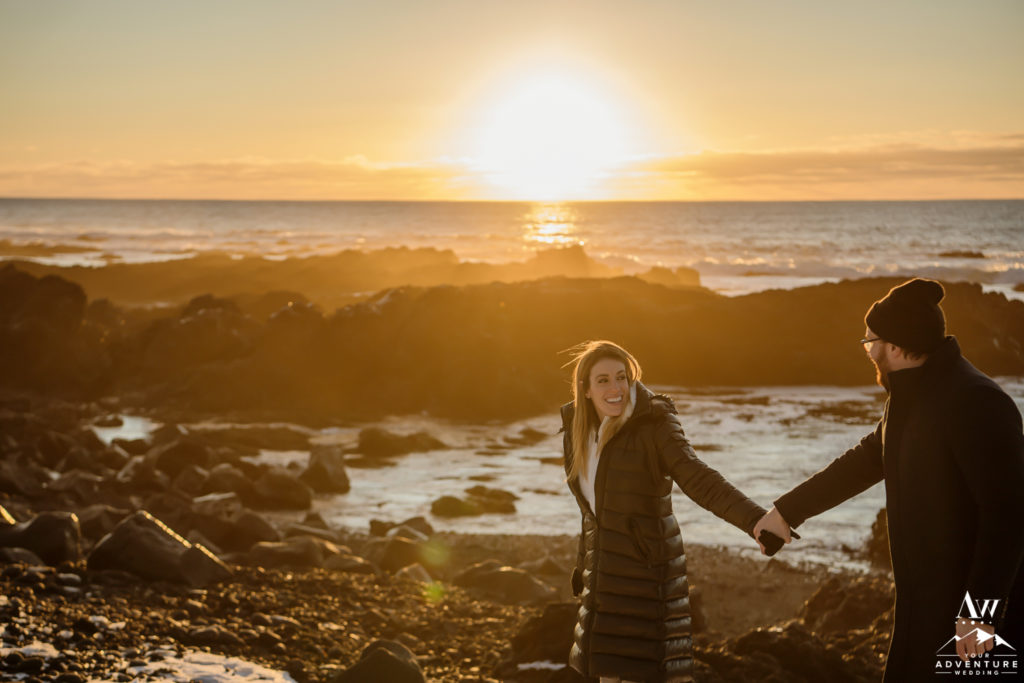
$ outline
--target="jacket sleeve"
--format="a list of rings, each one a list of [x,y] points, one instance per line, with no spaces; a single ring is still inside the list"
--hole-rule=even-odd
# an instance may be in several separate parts
[[[826,467],[809,478],[775,501],[775,507],[790,526],[795,528],[809,518],[825,511],[866,490],[883,479],[884,475],[882,455],[882,421],[880,421],[874,431],[865,436],[858,444],[833,461]]]
[[[661,469],[677,483],[685,494],[701,506],[750,535],[756,522],[765,514],[765,510],[744,495],[719,473],[698,458],[686,437],[678,416],[674,413],[669,413],[654,427],[654,439]]]
[[[970,500],[957,502],[964,506],[964,514],[977,515],[977,529],[966,589],[975,597],[1000,597],[1000,612],[1004,613],[1013,584],[1024,555],[1024,499],[1020,496],[1024,488],[1024,433],[1020,414],[1011,398],[995,387],[980,386],[966,391],[954,410],[954,414],[949,422],[953,454],[970,494]],[[997,614],[998,625],[1005,614]]]

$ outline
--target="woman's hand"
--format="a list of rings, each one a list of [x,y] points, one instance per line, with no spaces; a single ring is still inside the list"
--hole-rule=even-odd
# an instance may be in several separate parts
[[[758,522],[753,529],[752,534],[761,549],[762,554],[769,555],[765,547],[758,538],[762,531],[767,531],[777,536],[787,544],[791,543],[792,537],[789,525],[776,508],[773,506]]]

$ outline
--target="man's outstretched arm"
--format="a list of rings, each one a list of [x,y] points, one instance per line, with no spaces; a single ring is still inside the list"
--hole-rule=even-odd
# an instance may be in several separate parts
[[[884,475],[882,459],[882,425],[880,421],[874,431],[867,435],[855,446],[821,470],[776,500],[775,505],[762,519],[754,529],[755,537],[759,534],[761,529],[767,529],[787,542],[790,540],[790,528],[796,528],[807,519],[829,509],[862,492],[882,479]]]

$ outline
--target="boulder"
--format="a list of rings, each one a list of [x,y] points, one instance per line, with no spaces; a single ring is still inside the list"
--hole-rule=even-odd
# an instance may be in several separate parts
[[[746,674],[728,680],[768,680],[774,674],[773,680],[785,681],[802,680],[806,681],[853,682],[857,680],[843,659],[842,652],[827,645],[794,620],[781,627],[759,628],[737,638],[732,648],[734,653],[740,656]]]
[[[422,544],[408,539],[396,537],[394,538],[372,539],[363,548],[364,555],[378,566],[388,572],[394,572],[406,566],[423,561]]]
[[[422,431],[407,435],[398,435],[378,427],[368,427],[360,431],[356,450],[363,455],[373,457],[387,457],[447,448],[446,444],[429,434]]]
[[[843,632],[865,628],[871,625],[874,620],[892,607],[895,599],[894,584],[888,579],[867,576],[857,578],[851,581],[834,577],[825,582],[803,605],[800,616],[806,626],[820,634]]]
[[[209,494],[201,498],[209,498],[213,496],[228,496],[232,498],[212,499],[200,505],[198,513],[193,502],[193,513],[190,517],[190,530],[195,531],[208,538],[221,548],[229,551],[246,552],[255,544],[261,542],[279,542],[282,537],[275,527],[257,513],[243,508],[237,509],[237,497],[233,494]]]
[[[152,446],[148,440],[141,438],[132,439],[116,438],[112,440],[111,445],[119,447],[130,455],[142,455],[148,452]]]
[[[506,444],[517,446],[527,446],[534,445],[546,439],[549,435],[541,431],[528,427],[522,428],[517,436],[505,436],[504,440]]]
[[[568,657],[573,641],[573,631],[576,624],[578,607],[576,603],[571,603],[558,603],[547,605],[541,615],[533,617],[526,621],[511,641],[511,652],[510,663],[515,664],[544,661],[568,664]]]
[[[77,512],[83,537],[94,542],[99,540],[114,529],[118,523],[129,514],[129,510],[116,508],[106,504],[94,504],[82,509]]]
[[[330,679],[330,683],[425,683],[426,679],[414,654],[404,645],[396,641],[379,640],[371,643],[362,651],[360,658],[353,666]]]
[[[461,499],[457,497],[449,495],[444,495],[432,502],[431,507],[431,513],[438,517],[448,517],[475,516],[483,514],[483,509],[474,501]]]
[[[876,518],[872,524],[870,534],[864,545],[863,553],[874,567],[891,571],[892,567],[889,545],[887,522],[887,509],[882,507],[877,514]]]
[[[494,559],[472,565],[454,577],[453,583],[458,586],[475,589],[500,602],[508,604],[539,604],[553,600],[557,593],[556,589],[534,578],[524,570],[502,565]]]
[[[29,566],[39,566],[45,564],[43,560],[38,555],[27,549],[19,547],[0,548],[0,564],[21,564]]]
[[[188,437],[189,433],[188,429],[180,425],[172,423],[166,423],[152,432],[150,437],[153,445],[161,445],[177,441],[184,438]]]
[[[75,562],[81,558],[81,532],[78,519],[75,514],[66,512],[41,512],[28,521],[11,525],[0,525],[0,547],[19,547],[32,551],[48,564],[55,566],[63,562]]]
[[[305,536],[301,536],[286,539],[280,542],[260,542],[253,545],[248,554],[250,565],[266,568],[318,568],[324,566],[324,553],[321,545],[317,543],[315,539]]]
[[[125,519],[93,548],[88,557],[88,567],[92,570],[103,570],[110,569],[128,572],[145,579],[184,583],[194,586],[204,586],[230,577],[233,573],[221,560],[201,546],[191,544],[145,510],[140,510]]]
[[[335,447],[322,447],[314,449],[311,453],[308,466],[299,478],[317,493],[347,493],[350,489],[350,482],[344,464],[344,454],[341,448]]]
[[[313,492],[308,486],[283,468],[275,467],[265,472],[252,486],[261,507],[273,509],[308,509],[312,504]]]
[[[42,491],[42,485],[45,480],[40,474],[39,466],[32,466],[28,464],[20,464],[7,460],[0,460],[0,492],[14,494],[32,498],[38,496]]]
[[[213,465],[213,456],[208,446],[198,439],[191,437],[184,437],[179,439],[163,443],[150,450],[147,457],[152,459],[157,469],[165,473],[173,479],[185,468],[190,465],[206,469]]]
[[[470,500],[478,505],[484,512],[495,513],[515,513],[516,509],[514,501],[518,500],[518,496],[510,492],[481,485],[466,488],[465,492],[470,496]]]
[[[66,456],[71,449],[78,446],[78,442],[70,435],[48,430],[40,435],[35,444],[43,463],[50,468],[55,468]]]
[[[323,516],[318,512],[311,511],[307,512],[301,523],[305,526],[326,530],[330,528]]]
[[[393,522],[375,519],[371,519],[369,523],[369,532],[371,536],[378,537],[384,536],[391,529],[398,525]]]
[[[431,583],[433,579],[427,570],[420,563],[416,563],[403,567],[394,574],[395,578],[402,578],[421,583]]]
[[[231,492],[238,494],[244,500],[251,500],[254,496],[252,484],[239,468],[229,463],[222,463],[215,466],[210,470],[201,490],[204,494],[208,493]]]
[[[76,469],[64,473],[57,479],[47,484],[46,489],[52,492],[69,494],[77,503],[87,503],[96,499],[103,479],[98,475]]]
[[[435,532],[434,528],[429,523],[424,516],[417,516],[405,520],[399,523],[398,526],[403,526],[414,529],[428,537],[432,536]]]
[[[137,455],[132,457],[115,476],[115,480],[122,489],[130,493],[134,493],[146,490],[151,491],[163,491],[169,486],[170,480],[167,474],[157,469],[154,461],[146,456]]]
[[[190,496],[196,496],[200,494],[208,476],[208,471],[199,466],[190,464],[182,469],[173,480],[172,484],[173,488]]]
[[[246,549],[251,548],[255,543],[263,541],[275,542],[281,540],[281,535],[273,525],[255,511],[243,510],[231,520],[235,526],[232,536],[233,540],[237,546],[242,546]]]
[[[236,493],[213,493],[192,498],[191,509],[194,513],[201,515],[218,516],[228,518],[240,514],[243,508],[242,502]]]

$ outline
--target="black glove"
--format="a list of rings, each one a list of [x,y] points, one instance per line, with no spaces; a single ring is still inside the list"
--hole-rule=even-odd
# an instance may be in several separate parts
[[[784,544],[784,540],[780,537],[771,532],[766,529],[762,529],[758,537],[759,542],[763,545],[767,556],[772,556],[780,550]],[[800,539],[800,536],[795,532],[791,532],[792,538]]]

